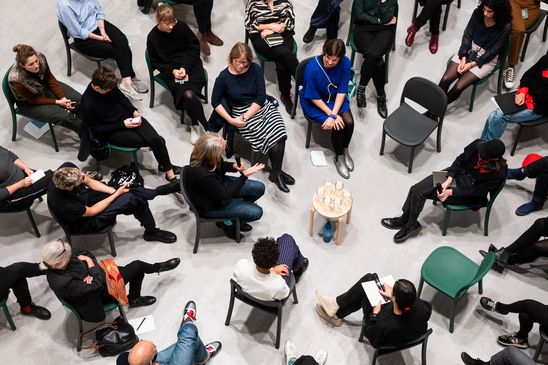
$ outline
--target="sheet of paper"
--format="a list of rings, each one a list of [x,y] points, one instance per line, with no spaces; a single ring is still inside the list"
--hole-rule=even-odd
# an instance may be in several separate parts
[[[324,154],[323,151],[311,151],[310,154],[311,162],[313,166],[327,166],[327,162]]]
[[[43,170],[39,169],[38,168],[30,177],[31,179],[33,184],[37,181],[45,177],[45,174]]]
[[[154,331],[156,329],[154,321],[153,315],[148,315],[148,316],[131,319],[128,321],[130,325],[134,328],[136,334],[139,335],[150,332]]]
[[[380,303],[384,304],[388,303],[381,295],[377,286],[374,280],[370,281],[364,282],[363,281],[362,286],[370,303],[373,307]],[[395,281],[392,275],[389,275],[379,279],[382,285],[387,284],[393,287]]]

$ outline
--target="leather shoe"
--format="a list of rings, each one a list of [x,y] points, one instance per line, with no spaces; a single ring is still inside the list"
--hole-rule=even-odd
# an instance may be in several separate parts
[[[200,48],[201,52],[206,56],[209,56],[211,53],[209,45],[207,40],[206,37],[199,32],[197,34],[198,41],[199,39]]]
[[[303,265],[301,268],[301,269],[293,271],[293,273],[295,277],[296,282],[300,282],[299,281],[302,275],[307,269],[309,265],[309,259],[307,258],[303,258]]]
[[[45,308],[40,306],[36,306],[33,302],[30,305],[30,310],[29,312],[25,312],[22,308],[21,313],[23,315],[33,316],[39,319],[46,320],[50,319],[51,317],[51,313]]]
[[[408,239],[409,238],[418,234],[422,228],[422,226],[417,222],[415,226],[405,226],[394,235],[394,242],[397,243],[401,243]]]
[[[156,298],[152,296],[139,296],[141,297],[133,298],[129,298],[128,300],[130,308],[131,307],[149,306],[155,303],[156,302]]]
[[[295,179],[291,176],[282,170],[281,172],[282,178],[285,183],[285,184],[289,185],[293,185],[295,183]]]
[[[269,177],[268,176],[269,181],[273,182],[278,188],[280,190],[283,192],[288,193],[290,192],[289,188],[288,188],[283,179],[281,173],[276,173],[278,174],[271,173]]]
[[[303,37],[303,42],[306,43],[311,43],[315,35],[317,28],[310,26],[309,28]]]
[[[399,230],[403,228],[405,224],[401,222],[400,217],[396,217],[392,218],[382,218],[381,221],[381,225],[386,228],[391,229],[395,229]]]
[[[413,45],[415,36],[419,28],[418,28],[413,24],[411,24],[407,29],[407,35],[405,39],[405,44],[409,47],[411,47]]]
[[[172,164],[172,168],[173,170],[175,175],[180,175],[182,168],[181,166],[173,165]],[[166,172],[168,171],[167,168],[164,167],[160,165],[158,165],[158,171],[161,172]]]
[[[378,114],[384,119],[386,119],[388,115],[387,104],[387,100],[386,95],[382,95],[384,96],[378,96],[377,99],[377,106]]]
[[[439,36],[438,34],[432,34],[429,44],[429,49],[432,54],[436,54],[438,50]]]
[[[155,189],[158,195],[167,195],[175,192],[179,192],[180,190],[180,182],[178,178],[173,178],[169,183],[156,187]]]
[[[223,46],[224,44],[224,43],[220,38],[210,31],[211,32],[206,33],[205,37],[208,43],[215,46]]]
[[[240,231],[243,232],[247,232],[251,231],[253,227],[247,223],[240,223]]]
[[[145,232],[142,238],[146,241],[157,241],[165,243],[172,243],[176,242],[177,238],[177,237],[174,233],[167,231],[161,230],[157,228],[155,231],[151,232]]]
[[[180,258],[173,258],[169,260],[161,263],[157,263],[159,264],[159,268],[157,271],[158,275],[161,272],[169,271],[174,269],[179,265],[181,261]]]
[[[287,113],[290,114],[292,113],[294,105],[290,95],[281,94],[280,96],[280,100],[284,106]]]

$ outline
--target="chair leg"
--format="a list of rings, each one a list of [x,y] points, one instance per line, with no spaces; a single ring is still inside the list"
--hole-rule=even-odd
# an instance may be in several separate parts
[[[150,79],[150,96],[149,94],[150,99],[149,104],[149,108],[153,108],[154,104],[155,92],[155,88],[154,81],[155,83],[153,76],[151,76]]]
[[[426,338],[422,345],[421,355],[422,361],[422,365],[427,365],[427,356],[426,358],[427,352],[427,344],[428,338]]]
[[[354,67],[355,55],[356,52],[353,50],[352,49],[351,56],[351,60],[350,58],[351,63],[351,67]]]
[[[548,29],[548,20],[545,19],[545,24],[543,34],[543,39],[542,37],[543,42],[546,42]]]
[[[29,206],[29,208],[26,209],[26,212],[30,222],[33,230],[36,237],[40,239],[41,235],[36,224],[31,211]]]
[[[444,216],[442,226],[442,236],[446,236],[447,232],[447,229],[451,213],[451,210],[447,208],[445,208]]]
[[[265,63],[261,58],[260,63],[261,69],[264,75],[264,71]]]
[[[472,112],[473,110],[474,101],[477,87],[474,83],[472,90],[470,99],[469,108],[469,112]]]
[[[231,294],[227,316],[225,322],[225,326],[228,326],[230,323],[230,321],[234,305],[235,295],[234,291],[235,290],[231,289]]]
[[[545,343],[543,338],[541,336],[537,346],[537,348],[534,355],[532,359],[537,363],[540,356],[544,343]]]
[[[66,50],[67,60],[67,76],[70,77],[71,75],[72,62],[71,51],[67,44]]]
[[[77,343],[77,352],[80,352],[82,348],[82,343],[83,339],[80,335],[83,331],[83,324],[81,319],[77,317],[76,318],[79,328],[79,332]]]
[[[279,350],[281,333],[282,311],[282,305],[280,304],[278,308],[277,319],[277,327],[275,344],[275,348]]]
[[[458,0],[457,7],[459,10],[461,7],[461,0]]]
[[[296,287],[295,285],[292,292],[293,296],[293,302],[294,304],[298,304],[298,299],[297,294]]]
[[[451,4],[451,2],[449,2],[446,6],[444,17],[443,25],[442,26],[442,30],[445,31],[447,26],[449,12]]]
[[[454,324],[455,314],[456,310],[457,300],[454,299],[452,302],[451,312],[450,317],[449,332],[452,333],[453,333],[454,329]]]
[[[526,52],[528,45],[531,33],[527,33],[527,34],[525,37],[524,43],[522,49],[520,60],[522,62],[524,61]]]
[[[240,221],[239,218],[237,218],[234,220],[235,228],[235,239],[237,243],[240,243],[241,239],[240,225]]]
[[[478,290],[479,294],[483,294],[483,285],[482,278],[478,283]]]
[[[193,254],[195,254],[198,252],[199,240],[200,242],[201,224],[200,222],[197,218],[196,225],[196,231],[195,242],[193,250]]]
[[[14,331],[16,330],[16,327],[14,323],[8,308],[6,304],[5,303],[2,307],[6,318],[10,327],[11,330]]]
[[[48,122],[50,132],[54,149],[55,149],[55,152],[59,152],[59,150],[56,137],[54,130],[54,126],[53,124]]]
[[[378,357],[378,350],[376,349],[374,353],[373,358],[371,364],[371,365],[375,365],[376,363],[376,361]]]
[[[510,153],[511,156],[514,156],[515,151],[519,142],[519,140],[523,131],[523,126],[520,124],[518,124],[518,129],[517,134],[514,141],[511,152]]]
[[[12,111],[12,141],[14,141],[16,140],[17,128],[16,116],[15,111]]]
[[[307,148],[307,150],[310,146],[311,135],[312,129],[312,122],[309,120],[307,120],[308,124],[307,125],[307,133],[306,137],[305,148]]]
[[[137,171],[139,170],[139,165],[138,161],[137,150],[136,150],[132,152],[133,158],[133,162],[134,166]]]
[[[408,173],[411,173],[412,171],[414,157],[415,149],[417,147],[412,147],[411,150],[410,154],[410,158],[408,168]]]
[[[414,2],[414,6],[412,18],[412,22],[414,22],[417,16],[418,10],[418,0],[415,0]]]
[[[114,245],[113,235],[111,230],[110,229],[107,233],[110,247],[112,257],[116,257],[117,253],[116,252],[115,243]]]
[[[420,298],[423,288],[424,284],[424,280],[421,275],[421,277],[419,285],[417,292],[417,298]]]
[[[489,218],[490,218],[491,206],[489,206],[486,211],[484,225],[484,236],[488,236]]]
[[[385,54],[385,84],[388,84],[389,78],[389,58],[390,50],[389,52]]]
[[[384,153],[385,143],[386,137],[386,133],[383,128],[382,138],[381,140],[380,155],[383,155]]]
[[[298,87],[294,88],[296,89],[294,94],[293,107],[290,115],[290,119],[294,119],[295,118],[298,101],[299,96],[299,92]]]

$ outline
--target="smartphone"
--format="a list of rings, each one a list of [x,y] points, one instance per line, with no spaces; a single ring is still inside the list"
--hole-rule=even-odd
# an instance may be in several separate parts
[[[131,122],[135,124],[141,124],[141,116],[136,117],[132,118],[131,117]]]
[[[437,182],[436,187],[438,194],[441,194],[443,190],[442,186],[439,182],[438,184]]]

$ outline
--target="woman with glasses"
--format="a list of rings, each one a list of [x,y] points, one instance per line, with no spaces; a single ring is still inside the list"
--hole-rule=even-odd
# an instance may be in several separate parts
[[[272,165],[272,169],[269,178],[281,191],[288,193],[290,189],[286,186],[296,183],[290,175],[282,171],[283,158],[287,136],[285,126],[281,114],[274,103],[274,99],[266,95],[265,80],[260,66],[251,62],[253,56],[250,48],[247,44],[239,42],[233,46],[229,56],[229,66],[220,73],[215,82],[212,94],[212,105],[216,113],[228,123],[237,129],[240,134],[250,143],[253,150],[268,155]]]
[[[350,171],[354,171],[354,163],[349,153],[348,148],[353,134],[354,122],[347,96],[348,86],[351,76],[351,62],[345,55],[345,44],[341,39],[332,39],[325,42],[322,55],[312,58],[306,66],[302,89],[300,91],[300,100],[303,111],[307,118],[311,119],[320,124],[325,131],[331,131],[332,144],[335,151],[335,165],[339,174],[347,180],[350,176]]]
[[[191,29],[183,22],[177,21],[173,9],[170,5],[163,3],[158,6],[156,12],[157,25],[149,33],[147,39],[147,47],[152,66],[159,71],[162,78],[166,83],[173,96],[176,109],[181,110],[181,123],[183,119],[183,110],[187,112],[192,121],[191,136],[192,144],[199,136],[199,122],[207,131],[207,121],[205,117],[203,107],[199,97],[203,97],[201,91],[206,83],[205,73],[200,56],[200,44]]]

